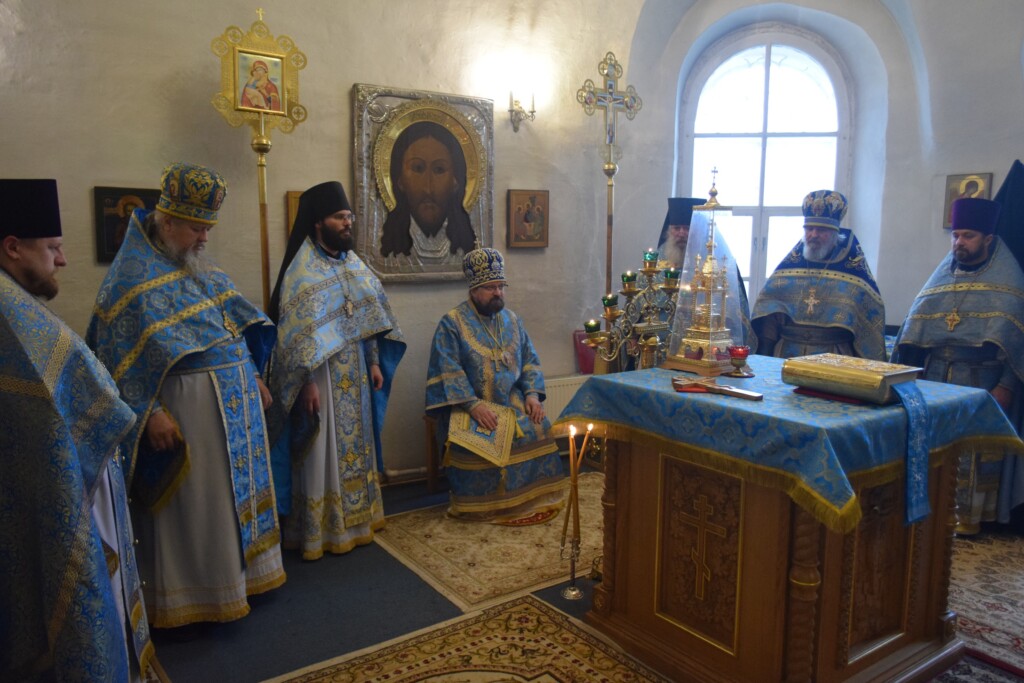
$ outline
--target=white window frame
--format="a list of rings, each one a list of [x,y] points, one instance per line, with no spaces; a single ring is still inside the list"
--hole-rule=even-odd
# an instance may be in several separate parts
[[[789,24],[774,22],[751,25],[728,34],[712,44],[703,52],[680,88],[679,119],[676,179],[674,185],[681,196],[689,196],[694,185],[693,167],[694,127],[699,96],[709,78],[718,67],[738,52],[760,45],[783,44],[803,51],[819,62],[831,80],[836,100],[837,113],[835,185],[833,189],[849,195],[852,178],[852,148],[851,133],[855,129],[851,88],[852,80],[840,56],[820,35]],[[733,208],[733,215],[752,217],[752,233],[750,275],[747,290],[752,305],[764,285],[766,269],[778,265],[766,263],[769,218],[776,216],[800,216],[800,206],[736,206],[730,203],[728,187],[719,187],[719,201]],[[821,137],[822,132],[766,134],[768,93],[766,89],[761,133],[743,133],[743,137],[760,136],[762,141],[759,199],[763,203],[765,151],[769,137]],[[710,187],[710,172],[705,177],[696,176],[697,188]],[[737,137],[741,134],[705,135],[700,137]],[[695,196],[705,196],[706,188]],[[825,188],[807,188],[807,192]]]

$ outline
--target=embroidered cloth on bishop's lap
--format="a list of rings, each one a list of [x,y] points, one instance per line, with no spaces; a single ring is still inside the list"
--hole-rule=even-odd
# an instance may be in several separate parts
[[[111,372],[123,398],[140,418],[124,442],[130,464],[127,469],[130,484],[147,490],[146,497],[155,509],[167,501],[188,471],[187,459],[151,451],[144,442],[142,430],[157,404],[161,386],[170,371],[188,366],[189,370],[208,369],[219,389],[237,514],[244,556],[249,559],[276,542],[280,535],[273,504],[266,504],[272,493],[269,458],[264,438],[252,438],[265,433],[264,420],[254,377],[272,349],[276,331],[264,315],[239,293],[226,273],[214,267],[197,279],[157,249],[145,234],[146,211],[138,210],[132,216],[125,239],[100,288],[85,340]]]
[[[37,672],[41,662],[47,662],[57,677],[99,681],[127,680],[129,669],[117,602],[112,594],[108,562],[119,565],[127,620],[132,633],[131,654],[143,671],[153,655],[127,523],[126,499],[119,488],[113,492],[118,541],[108,558],[93,518],[91,500],[100,478],[109,475],[115,490],[121,478],[118,445],[136,420],[133,412],[118,397],[117,387],[83,341],[50,311],[0,269],[0,411],[5,415],[0,431],[0,517],[0,574],[8,581],[0,601],[0,672],[18,678]]]
[[[776,268],[759,295],[751,315],[752,321],[775,313],[784,314],[796,324],[808,326],[842,328],[853,334],[855,348],[859,357],[880,360],[885,358],[884,328],[885,324],[884,304],[861,247],[855,235],[849,229],[841,228],[840,251],[826,262],[809,261],[804,255],[804,242],[799,242]]]
[[[295,510],[296,515],[307,516],[302,536],[308,539],[325,519],[343,519],[337,533],[376,518],[383,509],[379,488],[379,472],[383,470],[381,432],[394,374],[407,346],[379,280],[353,251],[343,252],[338,259],[328,255],[307,238],[289,265],[281,284],[278,326],[279,341],[274,353],[271,375],[271,389],[276,401],[271,410],[270,427],[279,512],[292,516],[292,488],[293,466],[302,466],[321,425],[296,404],[303,385],[322,367],[329,375],[334,428],[333,441],[338,452],[327,458],[337,466],[341,489],[336,500],[325,491],[323,499],[304,498],[307,510]],[[385,380],[381,390],[370,390],[368,364],[377,363]],[[337,518],[331,516],[323,506],[337,506]]]
[[[447,442],[449,422],[460,405],[479,399],[513,409],[494,432],[480,428],[472,418],[461,417],[465,427],[477,437],[495,442],[486,448],[492,449],[513,433],[508,456],[498,455],[496,460],[508,462],[507,466],[495,467],[482,456],[454,443],[448,443],[445,458],[453,491],[453,508],[463,501],[467,510],[486,512],[486,508],[498,509],[504,504],[499,498],[518,490],[534,489],[540,498],[563,490],[565,482],[556,444],[550,435],[550,422],[547,418],[535,425],[525,411],[525,396],[532,392],[544,399],[544,381],[538,356],[518,316],[506,309],[491,316],[480,316],[468,299],[447,313],[440,321],[433,340],[426,390],[427,413],[438,416],[441,442]]]

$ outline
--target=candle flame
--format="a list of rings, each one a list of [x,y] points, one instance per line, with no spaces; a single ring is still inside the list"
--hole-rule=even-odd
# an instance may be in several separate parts
[[[587,427],[587,431],[590,432],[594,427],[593,423],[588,423]]]
[[[575,437],[577,431],[575,426],[570,424],[569,429],[570,435],[571,437]]]

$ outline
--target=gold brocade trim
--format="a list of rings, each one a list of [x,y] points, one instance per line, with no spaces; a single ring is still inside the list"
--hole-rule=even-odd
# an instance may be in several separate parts
[[[448,443],[459,445],[497,466],[502,467],[508,464],[513,440],[521,431],[518,427],[514,409],[485,401],[483,403],[496,414],[498,422],[493,440],[480,435],[472,427],[472,419],[469,412],[460,408],[453,409],[450,417]]]
[[[974,318],[978,319],[1001,318],[1007,320],[1024,333],[1024,325],[1015,318],[999,311],[980,312],[956,311],[961,318]],[[944,319],[951,314],[949,311],[929,314],[916,314],[908,316],[908,320],[925,320]],[[995,340],[982,340],[985,341],[991,341],[995,344]]]
[[[119,381],[139,356],[149,339],[157,333],[190,317],[215,306],[219,307],[227,300],[238,293],[233,290],[226,290],[213,298],[202,301],[182,310],[175,314],[159,322],[149,326],[142,332],[133,348],[126,354],[112,374],[115,381]]]
[[[568,478],[562,478],[555,481],[532,487],[528,487],[521,493],[511,496],[504,496],[497,500],[481,502],[467,502],[452,493],[451,504],[453,508],[458,508],[453,511],[455,517],[460,513],[476,514],[515,507],[535,498],[560,492],[564,494],[570,483]],[[564,505],[564,500],[558,503],[553,503],[546,509],[562,509]]]
[[[274,529],[264,534],[262,538],[254,540],[250,547],[245,553],[245,559],[247,563],[252,561],[258,555],[276,546],[280,545],[280,531],[279,526],[275,525]],[[282,579],[281,583],[285,582]]]
[[[44,371],[42,379],[44,383],[51,392],[66,362],[69,353],[72,347],[72,341],[67,331],[61,326],[59,333]]]
[[[837,271],[827,270],[816,268],[793,268],[778,272],[781,277],[805,277],[818,280],[819,282],[823,279],[840,281],[857,286],[874,299],[877,304],[884,304],[880,294],[876,292],[870,287],[865,285],[865,280],[861,277]]]
[[[83,496],[82,506],[78,511],[78,526],[73,536],[67,563],[59,583],[52,611],[47,622],[47,630],[50,643],[55,643],[64,627],[73,599],[76,585],[81,575],[83,566],[88,555],[87,549],[92,541],[92,519],[90,502]]]
[[[327,541],[323,541],[319,550],[302,550],[302,559],[307,561],[320,559],[324,554],[325,551],[333,554],[344,554],[349,552],[358,546],[368,545],[373,542],[375,533],[386,527],[386,523],[383,518],[370,523],[370,533],[356,538],[351,539],[345,543],[338,544]],[[288,549],[297,549],[300,544],[296,543],[287,546]]]
[[[495,465],[480,458],[474,454],[468,456],[458,452],[453,452],[451,448],[446,448],[443,465],[469,471],[478,471],[494,469]],[[541,444],[529,449],[511,453],[506,466],[516,465],[530,460],[541,455],[558,452],[558,448],[553,439],[545,439]]]
[[[997,292],[1011,295],[1015,297],[1024,299],[1024,292],[1016,288],[996,283],[991,283],[974,281],[972,282],[963,282],[946,284],[922,290],[917,297],[954,292]]]
[[[157,277],[134,286],[109,308],[105,311],[98,306],[94,307],[93,314],[108,324],[129,305],[134,298],[145,292],[184,278],[189,275],[181,269],[176,271]]]
[[[36,398],[50,398],[51,392],[42,382],[25,380],[7,375],[0,375],[0,392]]]
[[[249,614],[251,607],[243,600],[237,602],[232,606],[219,608],[215,606],[189,606],[173,610],[164,609],[155,611],[150,615],[151,625],[156,628],[175,628],[197,622],[216,622],[223,623],[237,620]]]
[[[270,576],[266,580],[260,581],[246,580],[246,596],[258,595],[280,587],[287,581],[287,575],[282,569]]]
[[[151,679],[144,673],[155,667],[155,648],[151,640],[147,640],[144,645],[141,653],[139,653],[139,661],[140,671],[143,672],[143,681]],[[169,680],[158,676],[158,680]],[[161,667],[158,671],[162,671]]]
[[[428,380],[426,384],[428,386],[450,379],[454,379],[466,376],[462,370],[457,372],[443,373],[430,378]]]

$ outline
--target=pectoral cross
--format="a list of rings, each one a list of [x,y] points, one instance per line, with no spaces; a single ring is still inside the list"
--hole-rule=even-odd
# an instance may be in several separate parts
[[[810,314],[814,313],[814,310],[817,303],[821,303],[821,301],[816,298],[816,287],[811,287],[809,291],[808,297],[802,301],[807,305],[807,313]]]
[[[705,593],[705,583],[711,579],[711,571],[707,564],[707,534],[711,533],[722,538],[726,537],[726,528],[715,524],[711,524],[708,520],[714,509],[708,502],[706,495],[700,495],[698,499],[694,504],[694,509],[698,512],[697,516],[681,513],[683,523],[695,527],[697,531],[697,542],[696,547],[691,548],[691,558],[696,566],[695,579],[695,597],[699,600],[703,600]]]
[[[347,317],[352,318],[354,311],[354,307],[351,300],[347,300],[343,307],[345,311]]]
[[[945,321],[947,325],[948,331],[953,331],[960,321],[961,323],[961,319],[956,308],[954,308],[950,313],[945,316]]]
[[[230,319],[226,311],[222,310],[222,316],[225,329],[234,337],[238,337],[240,333],[239,329],[235,323]]]

